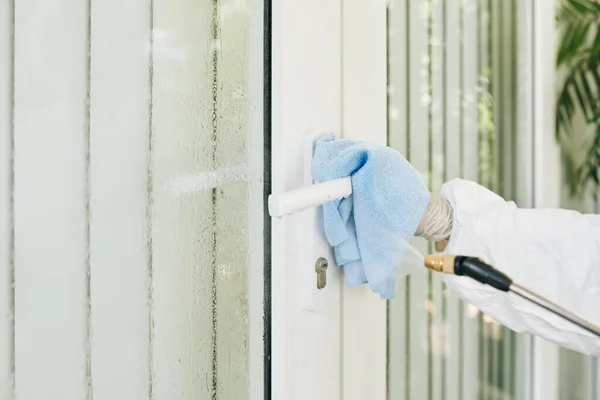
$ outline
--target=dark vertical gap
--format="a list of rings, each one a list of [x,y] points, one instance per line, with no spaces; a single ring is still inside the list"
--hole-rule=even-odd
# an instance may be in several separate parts
[[[447,118],[448,114],[447,107],[448,100],[447,75],[447,0],[442,0],[442,19],[441,23],[442,41],[442,84],[443,90],[441,98],[442,138],[442,146],[443,162],[442,181],[446,182],[448,178],[447,169]],[[442,364],[441,368],[442,374],[441,381],[441,388],[442,400],[446,400],[447,396],[447,357],[443,351],[449,347],[447,333],[442,336]],[[447,292],[447,288],[442,284],[442,311],[442,326],[445,326],[446,333],[448,330],[447,315],[447,296],[443,294]]]
[[[154,201],[153,163],[154,121],[153,116],[154,94],[154,88],[153,84],[154,78],[154,0],[149,0],[149,39],[150,48],[148,74],[148,122],[147,177],[146,231],[147,239],[147,277],[148,327],[148,379],[147,396],[149,400],[153,400],[154,376],[154,300],[153,271],[154,267],[153,258],[153,223]]]
[[[536,135],[535,137],[536,127],[535,109],[536,99],[535,73],[536,67],[535,46],[536,41],[535,28],[535,7],[536,1],[531,0],[531,20],[530,24],[531,34],[531,70],[529,75],[531,76],[531,87],[530,91],[531,95],[531,132],[532,146],[531,150],[532,164],[532,181],[531,188],[532,204],[530,206],[534,207],[537,206],[536,201],[536,194],[535,190],[536,184]]]
[[[506,128],[511,126],[506,122],[506,105],[507,101],[503,85],[499,84],[497,92],[498,93],[499,115],[497,121],[499,128],[499,133],[502,139],[501,141],[502,145],[500,154],[502,155],[499,160],[502,166],[502,175],[503,195],[514,201],[514,193],[511,192],[510,171],[507,171],[507,166],[514,165],[514,154],[511,153],[512,148],[511,143],[511,132],[508,132]],[[507,3],[504,1],[499,3],[498,36],[499,60],[498,65],[500,70],[499,74],[500,78],[498,82],[506,82],[510,79],[509,72],[505,67],[505,58],[510,55],[507,54],[505,40],[507,39],[505,27],[506,19]]]
[[[477,54],[477,88],[475,96],[477,112],[476,123],[478,135],[477,136],[477,162],[478,181],[484,185],[488,185],[488,182],[484,179],[486,176],[484,172],[484,168],[488,166],[482,163],[482,145],[486,132],[481,120],[480,121],[481,114],[478,109],[484,95],[483,86],[483,81],[484,67],[482,54],[483,54],[482,48],[481,31],[483,15],[483,10],[480,2],[476,2],[476,26],[477,38],[476,42]]]
[[[340,19],[339,44],[340,52],[339,67],[340,75],[339,73],[340,106],[339,110],[340,120],[340,132],[344,132],[344,107],[345,103],[344,92],[344,2],[340,0]],[[340,306],[339,317],[339,325],[340,329],[339,340],[339,359],[338,357],[339,373],[341,378],[339,381],[339,399],[344,400],[344,339],[344,316],[345,310],[344,303],[344,288],[342,284],[339,293],[339,302]],[[352,214],[350,218],[355,218]]]
[[[411,53],[410,28],[410,4],[411,0],[406,0],[406,8],[405,12],[406,18],[406,44],[405,48],[406,54],[406,75],[405,79],[406,85],[406,149],[407,161],[411,159],[410,137],[411,133],[410,128],[410,109],[411,111],[410,98],[411,89],[410,78],[411,67],[410,58]],[[405,302],[406,306],[406,318],[405,325],[406,329],[405,342],[406,353],[405,364],[405,399],[410,399],[410,379],[411,353],[410,349],[411,337],[410,321],[411,315],[411,301],[410,303],[411,279],[409,274],[406,278]]]
[[[464,341],[464,308],[466,303],[460,300],[459,307],[459,311],[458,315],[459,319],[458,324],[459,347],[458,351],[459,359],[458,380],[459,394],[459,399],[463,399],[465,387],[464,386],[464,370],[465,366],[464,357],[464,348],[465,350]]]
[[[460,47],[459,54],[460,52],[459,61],[459,101],[460,115],[459,119],[460,133],[460,138],[459,140],[460,144],[459,151],[460,169],[459,173],[461,177],[464,177],[464,132],[464,79],[463,75],[464,63],[464,0],[459,0],[459,41]]]
[[[497,84],[498,88],[494,90],[495,94],[495,101],[497,114],[495,120],[497,136],[498,156],[497,162],[498,166],[499,182],[500,194],[504,196],[509,196],[505,173],[506,158],[512,156],[506,152],[503,113],[503,92],[501,84]],[[503,18],[503,3],[499,3],[495,10],[497,15],[493,20],[493,33],[497,51],[495,55],[498,61],[494,62],[498,70],[494,70],[494,77],[497,78],[497,82],[504,82],[503,55],[502,26]]]
[[[517,48],[518,44],[517,40],[519,25],[516,19],[516,0],[513,0],[509,3],[510,7],[510,20],[512,29],[510,29],[511,41],[510,39],[511,50],[510,61],[511,59],[509,80],[510,88],[510,98],[505,100],[506,105],[510,107],[511,116],[510,121],[512,159],[511,168],[511,191],[516,200],[517,194],[517,170],[519,166],[517,143],[516,104],[517,106],[516,88],[516,84],[518,80],[517,68],[518,54]],[[522,203],[518,206],[524,206]]]
[[[498,353],[498,358],[497,365],[498,363],[497,375],[496,379],[497,385],[496,385],[500,392],[505,395],[508,393],[505,386],[503,368],[506,362],[505,357],[505,350],[507,342],[507,338],[505,334],[503,325],[498,327],[498,328],[502,334],[501,338],[497,341]]]
[[[519,29],[520,25],[518,19],[518,1],[512,0],[512,16],[513,36],[512,44],[514,56],[512,62],[511,96],[512,110],[512,118],[513,146],[513,150],[516,158],[517,153],[518,139],[517,135],[518,129],[518,94],[519,72],[518,68],[519,50]],[[507,356],[503,360],[503,369],[514,372],[514,368],[507,367],[514,363],[514,358],[517,356],[513,350],[513,343],[516,339],[515,335],[510,332],[507,328],[503,328],[503,345],[507,350]],[[501,368],[500,373],[503,379],[502,386],[505,393],[513,393],[514,373],[509,372],[505,375]],[[516,184],[517,181],[518,165],[513,164],[512,172],[513,180],[513,193],[517,193]]]
[[[390,145],[391,132],[390,125],[390,115],[389,111],[390,107],[390,91],[389,89],[391,84],[390,69],[391,71],[390,54],[390,34],[389,36],[390,28],[390,8],[389,3],[386,7],[386,121],[389,121],[386,124],[386,145]]]
[[[516,342],[518,339],[517,334],[505,328],[505,331],[509,334],[511,338],[510,345],[510,352],[511,356],[508,362],[509,373],[509,377],[508,387],[509,392],[513,398],[516,398],[516,376],[515,378],[517,352]]]
[[[85,266],[86,270],[85,283],[86,298],[87,302],[86,307],[86,350],[85,363],[86,367],[85,382],[87,393],[87,399],[93,399],[92,360],[92,351],[91,347],[92,339],[92,325],[91,320],[92,316],[91,281],[91,181],[91,86],[91,63],[92,17],[91,0],[87,0],[87,39],[86,76],[87,85],[86,89],[84,141],[85,173],[85,193],[84,197],[86,217],[85,236],[86,236],[85,247]]]
[[[391,68],[390,61],[390,6],[388,2],[386,6],[386,122],[386,145],[389,146],[390,144],[391,131],[390,126],[390,115],[389,111],[390,107],[390,93],[389,89],[391,82],[390,72]],[[390,350],[391,346],[390,317],[390,302],[389,299],[386,303],[386,399],[391,400],[390,383],[392,378],[391,375],[390,363],[392,355]]]
[[[410,29],[410,4],[411,0],[406,0],[406,8],[405,12],[406,16],[406,81],[406,99],[407,97],[406,105],[406,157],[410,162],[411,156],[411,149],[410,126],[411,122],[410,113],[410,104],[411,82],[410,76],[411,70],[411,65],[410,60],[411,52]]]
[[[591,394],[591,399],[595,399],[594,400],[598,399],[597,385],[596,378],[598,375],[598,359],[596,358],[592,358],[591,361],[591,381],[590,379],[591,386],[590,390]],[[595,198],[596,203],[597,201],[597,193],[594,194]],[[599,213],[596,210],[595,213]],[[595,207],[597,207],[596,205],[595,203]]]
[[[433,145],[433,75],[433,48],[432,44],[433,28],[433,0],[428,0],[427,35],[428,70],[427,73],[428,86],[427,90],[430,101],[429,101],[427,113],[428,113],[428,169],[428,185],[430,191],[433,187],[433,165],[432,161]],[[433,359],[433,313],[427,312],[427,342],[428,350],[427,354],[428,360],[428,396],[430,400],[433,398],[433,372],[434,368]],[[428,301],[433,303],[433,275],[431,271],[427,271],[427,295]],[[431,254],[432,247],[431,242],[428,242],[428,250]]]
[[[496,150],[498,133],[496,126],[496,120],[494,100],[492,95],[491,108],[492,130],[489,134],[487,139],[488,143],[488,155],[490,158],[490,165],[493,166],[493,170],[490,175],[491,190],[498,190],[498,159]],[[487,16],[486,20],[487,40],[487,51],[488,55],[486,68],[487,68],[486,74],[487,82],[487,95],[491,96],[494,84],[493,65],[493,43],[492,4],[492,0],[487,0]]]
[[[390,325],[389,320],[390,322],[390,302],[389,299],[386,303],[386,400],[392,400],[390,388],[390,383],[392,379],[390,366],[391,362],[390,341],[390,328],[389,330]]]
[[[533,207],[537,206],[535,187],[536,187],[536,152],[535,150],[537,145],[535,133],[537,129],[535,108],[536,100],[536,90],[535,78],[536,64],[537,60],[535,56],[536,33],[535,28],[535,20],[536,2],[531,0],[531,20],[530,24],[531,34],[531,69],[530,74],[531,78],[530,82],[531,104],[531,124],[532,146],[532,188],[531,186]],[[530,344],[528,377],[534,377],[534,365],[535,351],[533,338],[528,338]],[[530,394],[528,395],[533,398],[533,385],[529,385]]]
[[[263,364],[264,378],[264,400],[271,400],[271,300],[271,291],[272,283],[271,272],[272,268],[271,247],[271,220],[268,209],[268,197],[271,192],[271,81],[272,74],[271,65],[272,25],[272,0],[264,0],[264,19],[263,38],[264,42],[263,53],[263,73],[264,77],[263,102],[263,126],[264,130],[263,143],[263,191],[264,241],[264,286],[263,290],[264,312],[263,338],[264,358]]]
[[[10,224],[11,228],[9,236],[9,250],[10,248],[9,261],[10,265],[9,270],[9,296],[11,327],[10,365],[11,371],[10,393],[13,399],[16,397],[16,368],[15,313],[15,203],[14,199],[15,195],[15,42],[16,0],[11,0],[12,11],[11,24],[11,42],[10,47],[11,69],[11,73],[10,97],[11,101],[10,120],[11,137],[10,138],[10,161],[11,165],[10,174],[10,198],[9,202],[10,212]]]
[[[217,400],[218,396],[218,350],[217,335],[218,331],[217,326],[218,321],[217,286],[217,224],[218,188],[212,188],[212,203],[211,207],[212,217],[212,249],[211,278],[212,308],[211,306],[212,320],[212,335],[211,339],[212,351],[212,367],[211,400]],[[219,104],[218,89],[219,82],[218,81],[218,46],[215,46],[212,55],[212,136],[211,140],[212,144],[212,170],[216,169],[217,163],[218,119],[218,108]],[[219,40],[219,0],[213,0],[212,5],[212,39],[214,43]]]
[[[485,372],[486,368],[483,350],[484,350],[485,346],[484,324],[481,313],[477,315],[478,334],[478,342],[479,352],[478,356],[479,382],[478,381],[479,388],[478,393],[481,400],[485,400],[486,396],[485,377],[486,379]]]
[[[482,8],[477,1],[476,6],[476,64],[477,68],[476,73],[476,86],[480,83],[483,61],[480,53],[481,49],[481,10]],[[484,174],[481,161],[481,139],[485,134],[485,133],[479,119],[480,114],[477,111],[475,120],[477,132],[476,138],[477,142],[477,179],[480,184],[485,184],[488,182],[484,182]],[[485,355],[482,350],[486,347],[481,344],[486,339],[480,336],[479,340],[480,344],[479,346],[480,350],[478,355],[480,390],[480,396],[485,396],[486,390],[486,378],[483,373],[487,369],[483,367],[485,360]],[[476,103],[476,107],[478,107],[482,97],[482,92],[477,90],[475,95]],[[478,322],[479,334],[483,333],[482,327],[483,327],[482,321],[479,317]]]
[[[478,356],[478,395],[481,400],[485,400],[485,361],[483,357],[484,343],[485,340],[484,335],[484,325],[481,314],[477,314],[477,324],[478,334],[477,339],[479,351]]]
[[[459,176],[464,179],[463,152],[463,133],[464,127],[463,92],[463,55],[464,51],[463,47],[463,0],[459,0],[459,5],[459,164]],[[461,301],[459,311],[459,391],[461,400],[465,395],[464,377],[465,363],[464,325],[464,310],[466,303]]]
[[[534,378],[535,369],[534,362],[535,352],[534,339],[531,335],[528,338],[530,344],[529,349],[529,358],[530,358],[528,366],[529,370],[525,379],[529,381],[527,386],[526,386],[529,390],[528,395],[530,399],[534,398],[535,393],[534,392],[534,385],[529,380]],[[559,387],[559,394],[562,390]],[[559,358],[560,356],[560,348],[559,350]],[[560,380],[559,383],[560,386]],[[560,364],[559,367],[560,369]]]

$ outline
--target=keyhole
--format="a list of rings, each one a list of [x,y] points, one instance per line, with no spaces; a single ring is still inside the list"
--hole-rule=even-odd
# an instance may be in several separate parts
[[[326,285],[326,274],[328,266],[328,262],[326,258],[320,257],[316,262],[315,266],[315,270],[317,275],[317,287],[319,290],[324,288]]]

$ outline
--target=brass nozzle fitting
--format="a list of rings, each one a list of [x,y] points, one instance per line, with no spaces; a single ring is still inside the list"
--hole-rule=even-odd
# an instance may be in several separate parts
[[[425,267],[431,270],[448,274],[454,274],[454,267],[456,256],[452,255],[427,255],[425,258]]]

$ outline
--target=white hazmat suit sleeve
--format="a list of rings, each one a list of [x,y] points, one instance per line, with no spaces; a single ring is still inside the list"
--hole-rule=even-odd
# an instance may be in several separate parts
[[[452,232],[445,253],[478,257],[508,275],[516,283],[531,290],[595,323],[600,323],[600,215],[583,215],[574,211],[554,209],[520,209],[483,187],[469,181],[456,180],[445,183],[440,194],[449,201],[453,208]],[[447,275],[444,280],[450,289],[498,322],[515,331],[532,333],[565,347],[585,354],[600,355],[600,339],[567,321],[513,294],[504,293],[466,277]]]

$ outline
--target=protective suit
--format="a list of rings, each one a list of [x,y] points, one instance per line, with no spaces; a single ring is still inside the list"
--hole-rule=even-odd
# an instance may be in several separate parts
[[[600,323],[600,215],[583,215],[574,211],[555,209],[519,209],[513,202],[507,202],[499,196],[471,181],[455,180],[444,184],[440,194],[443,201],[433,201],[424,218],[431,221],[422,236],[439,238],[439,231],[451,231],[445,253],[478,257],[510,276],[515,282],[530,289],[593,322]],[[444,278],[449,289],[500,323],[517,332],[528,332],[579,352],[592,355],[600,355],[600,339],[557,316],[512,294],[508,294],[480,284],[469,278],[449,275]]]

